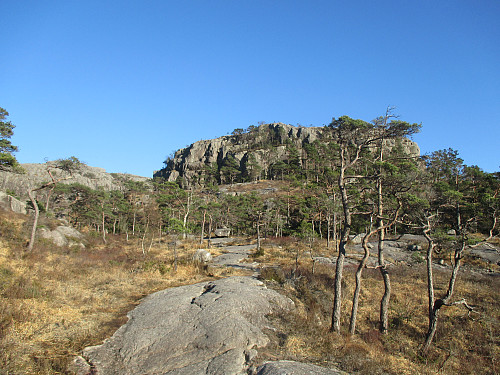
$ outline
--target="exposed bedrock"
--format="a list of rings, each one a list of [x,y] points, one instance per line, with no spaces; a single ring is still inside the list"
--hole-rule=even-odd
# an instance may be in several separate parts
[[[173,375],[214,374],[245,374],[248,368],[248,363],[256,354],[256,348],[265,346],[269,340],[262,330],[269,325],[265,315],[284,309],[290,309],[293,304],[291,300],[266,287],[262,282],[252,277],[232,277],[211,282],[201,283],[164,290],[150,295],[136,308],[128,314],[129,321],[115,332],[113,336],[101,345],[86,348],[83,352],[84,359],[80,357],[75,362],[79,374],[169,374]]]
[[[244,181],[261,178],[272,178],[272,165],[288,160],[295,154],[301,167],[306,163],[307,157],[306,146],[316,142],[323,143],[334,142],[329,132],[323,127],[310,127],[294,126],[281,123],[273,123],[271,124],[264,124],[246,133],[229,135],[210,140],[201,140],[177,151],[165,161],[165,167],[154,173],[154,177],[160,177],[172,182],[181,178],[186,185],[193,185],[202,184],[210,176],[216,179],[221,183],[230,183],[224,175],[224,168],[230,167],[237,168]],[[409,139],[403,138],[399,140],[404,150],[411,155],[420,155],[420,150],[417,144]],[[388,149],[394,147],[396,141],[392,139],[386,139],[385,144]]]

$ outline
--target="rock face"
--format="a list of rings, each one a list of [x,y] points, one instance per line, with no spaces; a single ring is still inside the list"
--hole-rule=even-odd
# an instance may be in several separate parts
[[[26,203],[23,202],[5,193],[0,191],[0,207],[7,211],[10,211],[21,214],[26,214],[27,212],[26,207]]]
[[[269,339],[261,330],[269,324],[265,316],[278,310],[291,308],[293,302],[274,291],[266,288],[263,283],[252,277],[232,277],[211,282],[179,287],[158,292],[149,296],[135,309],[128,314],[129,321],[101,345],[87,348],[83,352],[84,362],[82,358],[75,360],[75,368],[79,374],[118,374],[122,375],[143,374],[195,375],[200,374],[245,374],[248,368],[248,363],[256,354],[255,349],[266,345]]]
[[[192,185],[203,184],[207,178],[212,178],[221,183],[229,183],[229,179],[223,176],[223,168],[229,166],[237,169],[239,174],[248,180],[255,179],[257,175],[266,178],[271,178],[274,172],[272,167],[275,163],[292,158],[292,152],[302,166],[305,155],[305,146],[316,141],[325,142],[330,142],[330,136],[324,127],[297,127],[280,123],[273,123],[259,126],[246,133],[220,137],[216,139],[198,141],[183,149],[178,150],[173,156],[165,161],[166,167],[154,173],[154,177],[161,177],[169,181],[176,181],[180,176],[186,185]],[[405,137],[401,142],[406,151],[413,155],[419,155],[420,151],[418,145]],[[386,140],[386,146],[391,149],[395,144],[395,140]]]
[[[55,162],[48,162],[44,164],[20,164],[26,173],[21,174],[3,170],[0,170],[0,191],[5,191],[9,190],[15,192],[19,197],[27,198],[27,190],[39,186],[42,184],[51,180],[47,170],[49,167],[55,179],[70,177],[68,172],[55,168]],[[71,184],[76,183],[95,189],[101,188],[107,191],[114,190],[119,190],[123,188],[124,180],[143,181],[149,180],[145,177],[123,174],[114,174],[107,173],[104,169],[82,165],[78,171],[74,173],[70,179],[61,181],[61,183]]]

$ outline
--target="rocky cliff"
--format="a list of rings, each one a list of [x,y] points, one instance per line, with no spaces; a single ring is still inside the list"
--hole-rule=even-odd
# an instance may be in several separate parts
[[[234,131],[233,135],[225,136],[215,139],[198,141],[185,148],[178,150],[173,156],[165,161],[165,167],[154,173],[154,177],[160,177],[170,181],[175,181],[179,179],[186,185],[206,183],[210,178],[219,183],[232,183],[231,170],[237,170],[238,182],[248,181],[263,178],[274,178],[276,173],[272,168],[281,162],[289,163],[290,159],[294,158],[299,167],[303,167],[307,156],[307,145],[332,142],[331,134],[323,127],[298,127],[281,123],[273,123],[252,127],[247,132],[241,131]],[[405,150],[412,155],[419,155],[420,151],[418,145],[409,139],[403,138],[401,142]],[[385,143],[389,147],[394,146],[394,140]]]
[[[20,164],[26,173],[16,173],[8,171],[0,170],[0,191],[9,192],[13,193],[19,197],[26,198],[28,190],[35,188],[51,180],[48,170],[50,170],[55,179],[66,179],[61,181],[61,183],[71,184],[76,183],[95,189],[102,189],[107,191],[124,189],[124,181],[147,181],[149,178],[126,174],[108,173],[102,168],[93,167],[82,164],[72,174],[62,169],[56,167],[56,162],[49,162],[42,164]]]

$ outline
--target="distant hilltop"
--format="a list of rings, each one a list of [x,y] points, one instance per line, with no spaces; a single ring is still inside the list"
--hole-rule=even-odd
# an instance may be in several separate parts
[[[180,182],[185,186],[204,185],[208,183],[223,183],[243,182],[261,179],[277,179],[285,173],[290,173],[290,168],[306,169],[311,164],[321,148],[335,142],[327,127],[306,127],[296,126],[280,123],[271,123],[258,126],[252,126],[245,130],[236,128],[231,135],[223,136],[215,139],[198,141],[185,148],[179,150],[171,157],[164,161],[165,167],[154,173],[154,177],[162,178],[168,181],[175,181]],[[405,151],[414,156],[420,155],[420,149],[416,143],[403,137],[399,141]],[[386,140],[386,146],[390,148],[395,145],[395,140]]]
[[[35,188],[44,183],[51,181],[50,172],[56,180],[60,179],[61,183],[72,184],[76,183],[94,189],[101,189],[106,191],[117,190],[124,190],[124,181],[147,181],[149,178],[127,174],[117,173],[108,173],[102,168],[92,167],[82,163],[78,163],[78,167],[71,174],[66,170],[58,167],[58,161],[51,161],[41,164],[27,163],[29,164],[20,164],[24,173],[17,173],[10,171],[0,170],[0,191],[10,192],[19,197],[27,197],[28,190]]]

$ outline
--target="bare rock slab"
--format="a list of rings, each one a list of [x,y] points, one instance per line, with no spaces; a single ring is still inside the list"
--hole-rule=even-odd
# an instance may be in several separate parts
[[[278,361],[268,362],[258,368],[257,375],[347,375],[347,373],[336,369],[332,369],[314,365],[292,361],[281,360],[283,361]]]
[[[211,282],[201,283],[164,290],[150,295],[136,308],[128,314],[129,321],[115,332],[113,336],[101,345],[84,349],[82,356],[91,368],[90,373],[80,364],[78,374],[118,374],[122,375],[143,374],[195,375],[200,374],[245,374],[248,367],[246,361],[257,348],[265,346],[269,340],[262,330],[268,323],[266,315],[292,307],[293,301],[266,287],[262,282],[252,277],[231,277]]]

